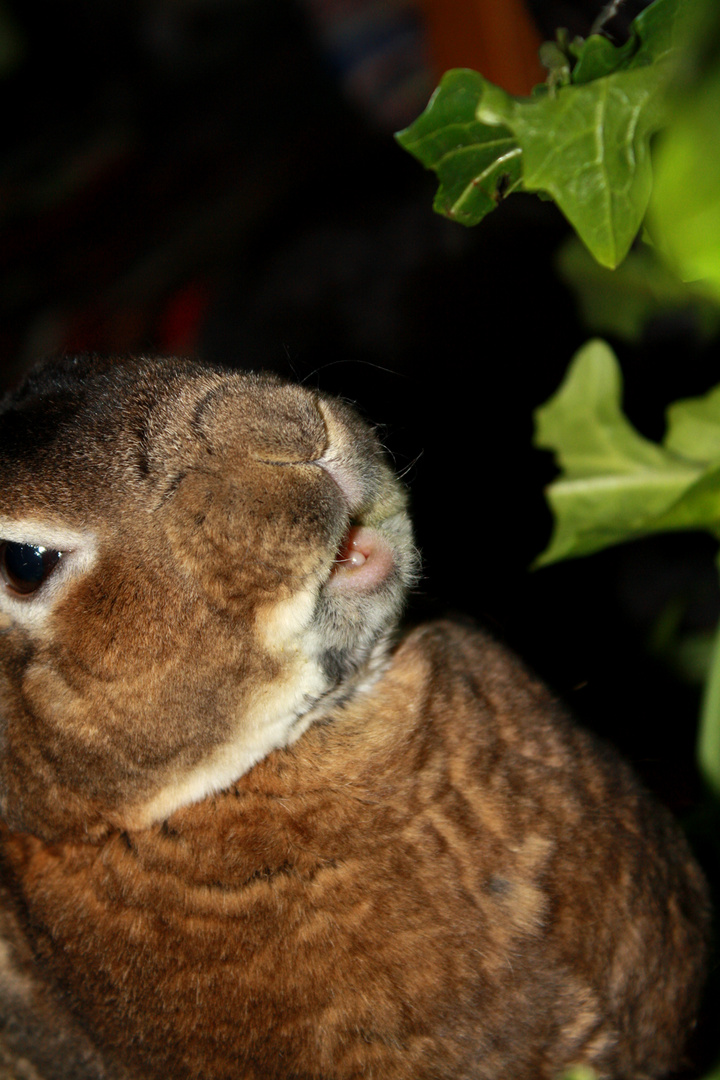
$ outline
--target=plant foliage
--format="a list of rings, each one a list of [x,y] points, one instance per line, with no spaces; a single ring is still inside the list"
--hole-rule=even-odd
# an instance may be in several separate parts
[[[716,0],[654,0],[632,24],[629,40],[618,48],[600,34],[570,42],[563,33],[540,50],[549,76],[527,99],[513,97],[472,70],[452,70],[445,75],[424,113],[396,138],[438,177],[435,210],[468,226],[479,222],[513,191],[531,191],[555,200],[596,262],[570,244],[560,254],[561,273],[573,280],[590,324],[632,337],[640,336],[645,321],[662,307],[693,311],[705,333],[717,332],[720,295],[720,27]],[[676,402],[668,408],[666,434],[660,444],[642,437],[622,411],[622,374],[613,352],[603,341],[593,340],[577,353],[558,392],[536,412],[536,445],[554,452],[560,473],[546,491],[556,524],[548,547],[535,562],[543,565],[658,532],[701,528],[720,541],[720,384],[702,396]],[[720,627],[710,648],[702,648],[708,661],[698,739],[698,763],[710,791],[720,800]],[[664,267],[649,247],[638,246],[610,286],[608,272],[623,262],[640,231],[665,261]],[[704,1080],[720,1080],[718,1068]]]
[[[672,121],[660,140],[656,156],[656,177],[649,210],[648,223],[655,242],[684,280],[701,281],[716,299],[720,299],[720,24],[716,4],[711,0],[694,0],[697,9],[694,37],[680,72],[681,80],[674,97]]]
[[[440,184],[435,201],[436,210],[466,225],[476,224],[513,190],[541,192],[552,197],[600,264],[614,268],[625,257],[644,219],[652,187],[650,139],[668,120],[667,88],[676,62],[692,0],[657,0],[633,22],[630,39],[619,48],[599,34],[571,44],[561,37],[541,54],[550,69],[548,79],[526,99],[513,97],[477,73],[462,69],[447,72],[424,113],[397,137],[402,146],[437,173]]]
[[[679,401],[667,408],[667,429],[662,445],[641,437],[621,410],[622,380],[619,364],[608,345],[596,339],[583,347],[573,359],[562,385],[551,399],[536,412],[536,445],[553,451],[561,471],[546,493],[556,522],[549,546],[536,561],[537,566],[598,551],[611,545],[654,533],[701,528],[720,540],[720,384],[703,396]],[[698,763],[710,788],[720,796],[720,629],[711,653],[698,742]]]
[[[555,516],[555,529],[549,548],[538,558],[538,565],[597,551],[610,545],[657,532],[702,527],[720,538],[720,385],[702,397],[677,402],[667,410],[667,432],[661,445],[641,437],[621,410],[622,379],[619,365],[608,345],[598,339],[585,345],[573,360],[563,383],[554,396],[536,412],[536,445],[553,450],[562,472],[546,493]]]
[[[670,316],[689,330],[699,341],[708,342],[720,332],[720,294],[716,299],[702,282],[683,282],[647,243],[635,245],[617,269],[612,270],[599,265],[576,236],[569,236],[556,253],[555,264],[559,276],[573,293],[584,325],[594,334],[609,334],[616,338],[631,342],[640,342],[650,326],[661,324]]]

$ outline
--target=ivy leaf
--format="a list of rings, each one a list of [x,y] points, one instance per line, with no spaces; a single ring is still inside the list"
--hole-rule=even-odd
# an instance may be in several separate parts
[[[662,513],[655,519],[645,531],[654,532],[688,529],[705,529],[720,538],[720,463],[708,469],[692,484]]]
[[[692,28],[690,55],[693,61],[685,66],[686,84],[678,95],[674,114],[658,145],[656,179],[648,216],[649,229],[660,251],[685,281],[702,280],[707,290],[720,300],[720,28],[717,21],[717,8],[714,0],[698,8],[698,24]]]
[[[667,63],[616,72],[585,84],[562,87],[555,93],[523,102],[488,84],[478,107],[477,116],[482,123],[498,123],[512,132],[522,151],[522,177],[524,189],[549,193],[599,263],[613,269],[626,255],[643,222],[652,187],[650,139],[664,121],[664,88],[668,73]]]
[[[536,412],[537,427],[536,442],[539,446],[555,450],[558,462],[568,479],[615,474],[633,474],[637,471],[663,469],[669,465],[667,453],[656,444],[640,435],[621,412],[622,381],[619,365],[609,346],[601,340],[593,340],[585,345],[573,358],[563,383],[554,396]]]
[[[622,382],[619,365],[608,345],[598,340],[589,342],[575,357],[558,392],[536,412],[536,446],[553,450],[563,474],[548,488],[547,497],[555,517],[555,529],[549,546],[535,563],[541,566],[563,558],[584,555],[663,528],[686,528],[688,512],[708,513],[708,491],[695,485],[711,473],[703,464],[693,463],[642,437],[627,420],[621,409]],[[716,520],[720,523],[720,504]]]
[[[701,462],[720,462],[720,386],[716,386],[705,395],[700,397],[678,401],[667,409],[668,429],[664,442],[669,450],[688,459]]]
[[[446,73],[424,113],[411,126],[395,135],[398,142],[424,165],[436,172],[440,183],[434,202],[435,211],[466,225],[476,225],[503,198],[518,186],[521,180],[520,149],[510,132],[497,125],[490,127],[477,121],[476,112],[486,82],[476,71],[456,69]]]
[[[703,340],[711,338],[720,331],[720,303],[698,286],[682,282],[665,264],[650,246],[642,244],[635,246],[615,271],[599,265],[576,236],[570,236],[556,254],[555,265],[561,279],[574,294],[583,323],[591,333],[607,334],[631,341],[640,340],[653,320],[675,315],[682,316],[693,333]]]
[[[460,70],[447,73],[422,117],[397,136],[400,143],[439,176],[440,186],[434,204],[437,211],[466,224],[476,224],[510,191],[522,189],[553,197],[598,262],[613,269],[625,257],[643,222],[652,187],[650,140],[667,120],[666,88],[678,54],[679,26],[696,0],[656,0],[632,22],[630,39],[619,49],[599,34],[569,48],[566,65],[552,67],[547,83],[535,88],[530,99],[514,98],[472,71]]]
[[[637,52],[638,44],[637,33],[632,32],[623,46],[617,47],[607,38],[599,34],[590,36],[585,42],[579,54],[572,73],[572,82],[576,85],[582,85],[604,77],[624,68],[631,57]],[[633,24],[633,30],[636,30],[637,19]]]
[[[656,63],[671,56],[678,48],[687,44],[688,37],[696,18],[697,0],[655,0],[636,17],[631,25],[631,36],[637,43],[637,50],[632,59],[632,66]]]

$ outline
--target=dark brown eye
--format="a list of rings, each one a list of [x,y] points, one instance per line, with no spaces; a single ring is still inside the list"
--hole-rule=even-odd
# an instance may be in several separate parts
[[[0,575],[10,591],[18,595],[26,596],[36,592],[51,573],[62,556],[63,552],[36,545],[25,544],[2,540],[0,544]]]

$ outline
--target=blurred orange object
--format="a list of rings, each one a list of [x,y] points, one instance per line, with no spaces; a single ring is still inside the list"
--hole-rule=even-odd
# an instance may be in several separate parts
[[[535,84],[544,81],[546,74],[538,59],[538,50],[542,40],[522,0],[419,0],[426,22],[431,58],[437,78],[450,68],[465,67],[477,70],[486,78],[512,94],[527,95]]]

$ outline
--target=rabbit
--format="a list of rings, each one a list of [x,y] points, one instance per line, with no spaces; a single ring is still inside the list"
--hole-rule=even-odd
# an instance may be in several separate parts
[[[676,1066],[696,1014],[705,970],[710,917],[706,885],[679,828],[612,749],[575,725],[545,687],[485,631],[443,620],[399,631],[404,601],[419,572],[406,495],[371,428],[346,403],[280,379],[168,358],[119,360],[68,357],[40,364],[0,407],[0,1070],[0,1076],[52,1080],[552,1080],[577,1065],[606,1080],[661,1078]]]

